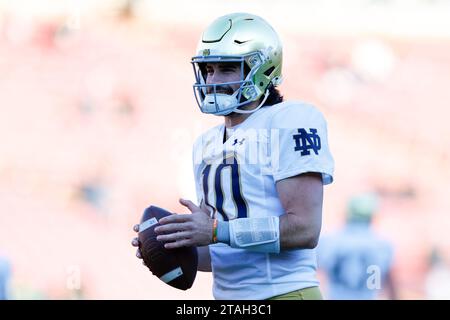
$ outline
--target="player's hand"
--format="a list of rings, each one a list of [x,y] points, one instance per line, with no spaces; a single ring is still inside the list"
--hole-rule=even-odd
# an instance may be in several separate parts
[[[191,214],[176,214],[162,218],[159,221],[160,226],[155,228],[155,233],[158,234],[157,239],[158,241],[167,242],[165,248],[170,249],[193,246],[205,246],[212,243],[213,219],[210,218],[208,213],[197,206],[193,202],[189,200],[180,199],[180,203],[191,211]]]
[[[136,257],[140,259],[142,259],[142,255],[141,254],[139,247],[139,241],[137,237],[133,239],[131,243],[133,245],[131,246],[137,247],[136,253]],[[139,232],[139,224],[133,226],[133,229],[135,232]],[[142,260],[142,263],[145,265],[146,265],[144,261]]]

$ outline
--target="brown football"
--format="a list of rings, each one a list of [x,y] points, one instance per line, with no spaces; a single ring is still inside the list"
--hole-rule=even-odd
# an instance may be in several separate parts
[[[187,247],[176,249],[166,249],[163,242],[156,240],[156,236],[154,229],[159,225],[158,221],[163,217],[173,214],[165,210],[155,206],[151,206],[145,210],[140,223],[138,237],[140,244],[139,246],[143,260],[152,273],[161,280],[169,285],[182,290],[188,290],[193,284],[197,273],[198,257],[196,247]]]

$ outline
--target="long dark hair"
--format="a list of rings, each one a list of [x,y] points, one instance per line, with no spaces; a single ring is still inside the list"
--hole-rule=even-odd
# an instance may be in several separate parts
[[[266,100],[263,105],[264,106],[271,106],[282,102],[284,99],[279,90],[271,84],[270,84],[268,90],[269,88],[269,94]]]

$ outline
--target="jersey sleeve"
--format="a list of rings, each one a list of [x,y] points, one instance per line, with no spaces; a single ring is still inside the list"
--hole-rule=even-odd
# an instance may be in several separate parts
[[[202,162],[202,156],[201,151],[202,153],[201,144],[201,137],[195,141],[195,142],[193,146],[192,156],[195,185],[196,194],[197,198],[197,203],[200,207],[203,200],[203,193],[201,183],[201,179],[200,166]]]
[[[327,124],[321,112],[313,106],[299,103],[295,103],[284,107],[273,115],[271,122],[271,164],[274,180],[277,181],[304,173],[311,172],[322,173],[323,184],[328,184],[333,181],[334,161],[329,148],[328,141]]]

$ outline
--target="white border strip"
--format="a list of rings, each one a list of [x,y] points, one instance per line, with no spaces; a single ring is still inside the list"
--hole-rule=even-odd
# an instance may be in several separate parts
[[[149,228],[158,223],[157,219],[153,217],[153,218],[150,219],[145,221],[139,225],[139,232],[142,232]]]
[[[177,278],[182,275],[183,275],[182,269],[179,267],[167,273],[160,277],[160,280],[165,281],[163,282],[167,283]]]

